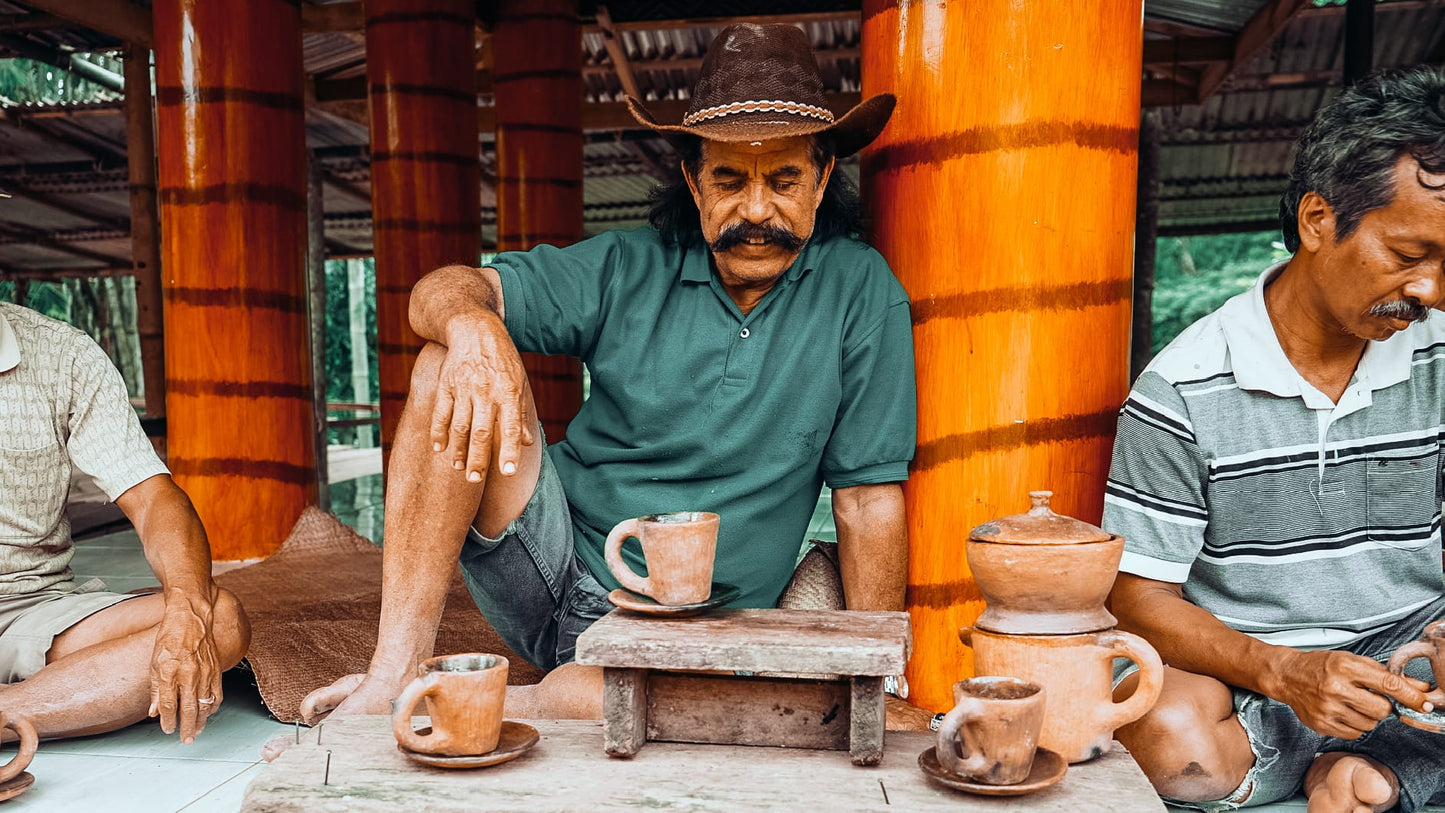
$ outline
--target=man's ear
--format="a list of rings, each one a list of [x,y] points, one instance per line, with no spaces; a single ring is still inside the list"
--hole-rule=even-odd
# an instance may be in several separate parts
[[[1336,219],[1334,210],[1322,196],[1312,191],[1304,194],[1299,203],[1297,215],[1297,227],[1300,238],[1301,249],[1310,253],[1317,253],[1326,242],[1333,243],[1335,239]]]

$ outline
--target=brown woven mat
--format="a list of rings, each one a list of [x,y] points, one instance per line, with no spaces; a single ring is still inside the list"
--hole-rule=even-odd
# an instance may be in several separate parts
[[[297,719],[300,702],[311,691],[347,674],[365,671],[375,646],[380,611],[382,558],[380,549],[326,512],[308,506],[277,553],[262,562],[217,575],[216,582],[234,593],[244,606],[252,627],[252,640],[247,656],[265,705],[278,719],[288,722]],[[510,659],[510,684],[535,684],[543,673],[508,649],[476,608],[456,571],[437,638],[435,653],[482,652],[502,654]]]

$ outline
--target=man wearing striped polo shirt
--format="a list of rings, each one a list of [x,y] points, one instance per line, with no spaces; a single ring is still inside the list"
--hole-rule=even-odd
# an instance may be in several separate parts
[[[1405,726],[1393,713],[1397,705],[1428,713],[1423,680],[1392,676],[1381,662],[1445,612],[1440,525],[1445,393],[1445,317],[1430,311],[1445,306],[1445,78],[1431,68],[1369,76],[1322,110],[1302,138],[1280,218],[1292,259],[1265,271],[1256,285],[1186,330],[1142,373],[1121,413],[1103,524],[1129,541],[1111,602],[1122,627],[1147,637],[1169,665],[1159,703],[1149,715],[1117,732],[1163,796],[1189,807],[1214,811],[1267,803],[1305,789],[1311,812],[1419,808],[1445,789],[1445,736]],[[1428,664],[1420,659],[1409,674],[1428,679]],[[1130,693],[1137,679],[1124,677],[1117,694]]]

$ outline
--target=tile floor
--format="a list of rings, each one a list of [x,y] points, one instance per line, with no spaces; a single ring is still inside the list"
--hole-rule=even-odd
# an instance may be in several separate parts
[[[261,768],[259,749],[270,737],[293,730],[272,718],[264,707],[248,673],[237,668],[224,677],[225,702],[192,746],[164,734],[154,722],[145,722],[118,732],[81,739],[43,743],[30,769],[37,781],[27,793],[5,805],[6,812],[104,809],[112,813],[150,813],[154,811],[220,812],[239,810],[245,787]],[[78,542],[74,566],[79,577],[102,577],[113,590],[124,591],[155,584],[134,532],[127,531]],[[331,486],[332,509],[339,517],[376,542],[381,536],[381,476],[373,473]],[[809,524],[808,537],[836,541],[829,494],[825,491]],[[1272,813],[1306,810],[1303,798],[1251,810]],[[1438,813],[1445,813],[1445,808],[1430,808]]]

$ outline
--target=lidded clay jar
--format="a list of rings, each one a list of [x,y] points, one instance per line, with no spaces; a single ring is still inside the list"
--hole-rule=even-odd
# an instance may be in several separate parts
[[[1049,506],[1051,491],[1030,491],[1032,506],[1028,512],[1004,517],[974,527],[966,544],[967,563],[988,606],[975,623],[979,629],[1008,634],[1038,635],[1092,632],[1112,628],[1117,621],[1103,606],[1113,584],[1123,552],[1124,539],[1085,522],[1057,514]]]

